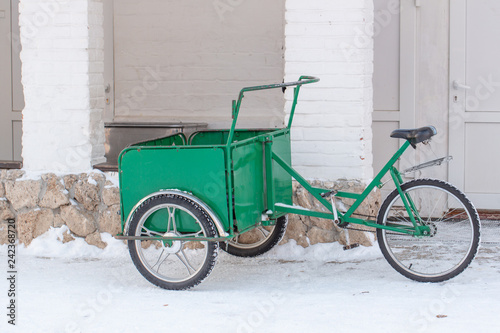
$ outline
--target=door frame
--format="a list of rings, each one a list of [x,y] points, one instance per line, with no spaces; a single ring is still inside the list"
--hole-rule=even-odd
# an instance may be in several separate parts
[[[14,18],[14,14],[19,11],[13,9],[11,0],[0,0],[2,3],[3,12],[0,20],[0,24],[10,38],[0,38],[0,57],[1,61],[7,64],[7,70],[0,71],[0,138],[2,143],[0,145],[0,160],[14,161],[15,155],[14,123],[22,121],[22,110],[13,110],[14,105],[13,86],[14,81],[13,70],[13,59],[17,54],[16,50],[12,45],[17,42],[17,38],[13,38],[13,34],[19,29],[14,29],[13,23],[19,21]]]
[[[466,83],[466,41],[465,37],[466,33],[466,0],[456,0],[450,2],[450,55],[449,59],[450,63],[449,78],[449,89],[451,93],[449,95],[449,117],[448,121],[449,127],[449,154],[454,157],[456,163],[448,166],[449,181],[459,188],[464,189],[465,161],[465,135],[465,121],[461,121],[466,117],[465,109],[466,91],[462,89],[457,91],[452,87],[454,79]]]

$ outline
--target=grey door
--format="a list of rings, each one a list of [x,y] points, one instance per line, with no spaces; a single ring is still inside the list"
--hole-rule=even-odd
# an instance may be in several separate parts
[[[498,42],[500,31],[500,0],[457,0],[451,2],[450,57],[450,119],[450,153],[455,157],[455,162],[449,166],[450,181],[463,189],[479,209],[500,209],[500,177],[498,173],[498,166],[500,162],[500,152],[498,145],[500,138],[500,46]]]
[[[24,99],[21,81],[21,67],[20,56],[19,28],[18,19],[19,15],[18,8],[19,0],[0,0],[0,160],[9,161],[21,161],[22,113],[24,106]]]

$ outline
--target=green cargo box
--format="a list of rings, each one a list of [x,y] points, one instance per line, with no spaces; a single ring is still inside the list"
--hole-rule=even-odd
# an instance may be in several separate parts
[[[189,138],[189,144],[185,144],[185,138],[180,134],[139,143],[125,149],[121,154],[119,160],[122,213],[122,228],[138,203],[152,194],[166,190],[177,190],[190,193],[210,207],[222,223],[226,233],[231,234],[236,230],[241,233],[261,223],[263,214],[268,210],[266,198],[268,187],[266,181],[266,169],[264,159],[264,147],[266,141],[273,140],[273,151],[290,164],[291,161],[289,130],[263,129],[265,130],[235,130],[233,141],[229,148],[225,145],[230,130],[217,130],[196,132]],[[275,202],[292,203],[292,191],[291,178],[280,166],[273,162],[273,185]],[[155,231],[161,231],[163,216],[152,215],[149,224]],[[191,231],[190,219],[185,217],[186,222],[182,224],[183,232]],[[228,182],[228,165],[231,165],[230,172],[231,178]],[[233,209],[232,219],[229,213],[231,205]],[[232,159],[232,163],[228,163],[228,154]],[[233,202],[228,201],[230,192]],[[231,185],[230,191],[228,185],[230,181]]]

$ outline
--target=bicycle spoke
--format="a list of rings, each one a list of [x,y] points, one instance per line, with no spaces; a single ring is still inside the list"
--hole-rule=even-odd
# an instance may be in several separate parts
[[[163,236],[163,233],[157,232],[150,230],[147,228],[143,226],[142,225],[141,233],[141,235],[144,230],[146,234],[146,235],[151,237],[154,236],[161,236],[159,237]]]
[[[182,234],[183,237],[197,237],[201,235],[202,235],[202,230],[199,231],[195,233]]]
[[[261,227],[256,229],[261,233],[264,238],[265,238],[267,237],[269,233],[267,235],[264,231],[264,228]]]
[[[159,270],[159,269],[162,263],[168,258],[170,254],[168,253],[162,261],[161,259],[163,255],[165,253],[165,249],[163,249],[159,256],[157,262],[150,268],[154,269],[155,266],[158,265],[158,267],[156,271],[158,274]],[[159,261],[161,260],[161,262]]]
[[[435,200],[435,204],[432,210],[429,215],[429,219],[427,220],[428,223],[429,221],[429,220],[434,214],[434,210],[435,211],[437,206],[440,202],[443,195],[446,195],[446,193],[441,193],[440,198],[437,200]],[[449,202],[446,202],[446,206],[445,209],[447,209],[448,203]]]
[[[182,250],[179,252],[183,255],[182,256],[177,253],[176,254],[176,255],[179,259],[184,265],[188,271],[188,274],[192,274],[191,271],[193,271],[194,273],[195,270],[191,265],[188,260],[186,254],[185,256],[184,250]]]
[[[167,207],[168,215],[168,221],[167,228],[167,232],[170,232],[171,228],[172,224],[173,226],[173,231],[176,232],[177,232],[177,230],[175,218],[175,212],[176,208],[174,207]]]

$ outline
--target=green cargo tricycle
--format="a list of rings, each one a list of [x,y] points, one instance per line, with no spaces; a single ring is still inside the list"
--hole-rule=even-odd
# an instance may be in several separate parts
[[[400,172],[394,165],[409,146],[416,148],[419,143],[428,143],[437,132],[433,126],[395,130],[390,136],[406,140],[361,194],[314,187],[291,167],[290,131],[300,90],[303,85],[319,82],[318,78],[303,75],[299,81],[243,88],[232,107],[232,124],[230,129],[197,131],[187,138],[181,133],[132,145],[121,151],[119,161],[122,231],[116,238],[127,240],[131,258],[141,274],[152,283],[166,289],[183,290],[197,285],[207,277],[215,265],[219,247],[234,256],[253,257],[268,251],[279,242],[286,230],[288,214],[298,214],[332,220],[338,227],[347,228],[354,224],[375,228],[379,245],[385,258],[398,272],[411,279],[424,282],[440,282],[458,275],[470,264],[478,249],[480,226],[478,214],[473,205],[460,190],[445,182],[432,179],[415,179],[404,183],[402,175],[447,161],[446,157],[425,163]],[[260,90],[285,88],[295,86],[288,126],[282,129],[235,129],[244,93]],[[364,216],[355,211],[374,188],[383,186],[382,179],[387,173],[396,187],[384,201],[376,217]],[[292,202],[292,177],[326,208],[322,211],[311,210],[296,205]],[[338,198],[350,198],[354,203],[347,209],[337,209]]]

